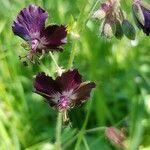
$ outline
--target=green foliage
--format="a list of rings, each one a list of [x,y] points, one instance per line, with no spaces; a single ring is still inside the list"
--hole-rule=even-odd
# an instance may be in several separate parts
[[[42,97],[33,92],[32,81],[35,74],[40,71],[44,71],[50,75],[55,76],[55,65],[49,56],[43,59],[41,65],[30,65],[26,67],[19,61],[18,56],[26,52],[21,46],[22,40],[14,36],[11,30],[11,25],[13,20],[17,14],[21,9],[29,4],[34,3],[43,7],[49,12],[50,16],[48,22],[66,24],[70,25],[70,32],[68,38],[68,43],[65,47],[64,52],[55,54],[58,64],[64,68],[68,67],[68,60],[73,42],[76,40],[76,54],[73,66],[80,70],[85,80],[96,81],[97,87],[94,91],[90,102],[80,108],[77,108],[69,112],[70,117],[72,124],[72,128],[67,127],[63,129],[62,138],[62,145],[64,149],[87,149],[95,150],[99,149],[106,150],[110,150],[114,149],[105,137],[103,131],[90,133],[86,133],[86,129],[89,129],[101,126],[116,126],[121,128],[127,126],[126,131],[127,138],[126,142],[131,150],[144,149],[150,147],[150,122],[149,118],[150,112],[150,55],[149,47],[150,49],[149,37],[147,37],[141,32],[137,34],[136,40],[132,42],[125,38],[121,40],[113,39],[109,42],[102,39],[99,32],[99,25],[90,20],[85,24],[89,15],[89,11],[96,1],[94,0],[87,1],[79,0],[74,1],[70,0],[33,0],[32,2],[28,0],[1,0],[0,9],[0,149],[3,150],[41,150],[53,149],[53,145],[55,138],[56,114],[58,113],[53,110],[44,102]],[[130,1],[127,0],[125,4],[126,10],[131,10]],[[77,40],[72,33],[80,34]],[[73,27],[77,22],[77,28]],[[122,5],[125,2],[122,0]]]

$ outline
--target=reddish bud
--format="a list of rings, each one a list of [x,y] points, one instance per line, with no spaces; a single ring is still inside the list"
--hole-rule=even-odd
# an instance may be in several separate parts
[[[124,148],[125,147],[123,143],[125,139],[125,136],[123,132],[118,129],[114,127],[108,127],[107,129],[106,127],[105,134],[106,136],[110,141],[113,145],[119,148]]]

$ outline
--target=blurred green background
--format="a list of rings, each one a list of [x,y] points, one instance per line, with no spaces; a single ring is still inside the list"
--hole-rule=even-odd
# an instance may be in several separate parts
[[[150,150],[150,122],[149,118],[150,112],[150,43],[149,38],[144,35],[142,31],[137,31],[137,36],[135,41],[130,41],[124,37],[121,41],[114,39],[107,41],[100,37],[99,27],[99,23],[89,19],[87,24],[82,26],[82,32],[80,32],[80,37],[77,42],[76,55],[74,62],[74,68],[78,68],[83,76],[84,80],[96,81],[97,87],[92,94],[91,103],[90,102],[83,106],[72,110],[69,113],[73,128],[68,127],[63,129],[62,140],[62,145],[64,149],[72,150],[78,141],[82,140],[79,146],[81,150],[111,150],[115,149],[104,135],[102,131],[95,132],[76,137],[77,132],[81,133],[84,122],[88,112],[90,111],[86,128],[89,129],[101,126],[116,126],[120,128],[126,128],[126,142],[131,150]],[[47,55],[43,60],[41,65],[34,64],[30,64],[26,68],[19,59],[19,55],[27,52],[21,47],[22,39],[13,35],[11,28],[12,23],[18,13],[21,9],[29,4],[37,4],[45,9],[50,13],[46,24],[53,23],[66,24],[70,26],[75,23],[81,13],[80,24],[84,24],[91,8],[97,0],[31,0],[0,0],[0,150],[49,150],[53,148],[53,144],[55,140],[55,131],[57,112],[53,110],[44,102],[42,97],[32,92],[33,90],[32,83],[34,75],[40,71],[44,71],[54,77],[55,75],[55,65]],[[67,67],[70,53],[72,45],[75,39],[71,38],[71,33],[69,33],[68,40],[63,53],[55,53],[55,56],[60,66]],[[121,5],[127,12],[128,19],[133,22],[131,11],[131,0],[122,0]],[[82,5],[86,5],[83,12]]]

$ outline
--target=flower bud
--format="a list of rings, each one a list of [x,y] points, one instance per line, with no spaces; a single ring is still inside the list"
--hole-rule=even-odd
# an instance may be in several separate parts
[[[98,9],[100,10],[95,11],[93,15],[93,18],[101,20],[101,19],[105,18],[106,14],[106,12],[102,9]]]
[[[143,31],[146,35],[150,35],[150,5],[147,3],[141,0],[134,0],[132,7],[133,15],[135,22],[139,29],[142,29]]]
[[[113,37],[113,35],[114,31],[112,30],[115,30],[112,22],[104,22],[102,30],[102,33],[101,33],[104,37],[109,38],[109,39]]]
[[[115,30],[114,34],[117,39],[121,39],[123,36],[124,35],[123,32],[121,24],[119,20],[116,20],[114,24],[115,26]]]
[[[124,34],[127,38],[131,40],[135,40],[136,32],[134,27],[128,20],[124,19],[122,23],[122,29]]]
[[[124,142],[125,138],[125,136],[123,132],[118,129],[114,127],[108,127],[107,129],[106,127],[105,134],[106,136],[110,141],[113,145],[119,148],[124,148],[125,146],[123,142]]]
[[[101,6],[98,10],[94,12],[93,17],[93,18],[101,20],[101,19],[105,18],[107,14],[111,8],[110,4],[108,3],[105,3],[101,4]]]

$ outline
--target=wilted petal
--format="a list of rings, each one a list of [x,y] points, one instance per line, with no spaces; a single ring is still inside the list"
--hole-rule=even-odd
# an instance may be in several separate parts
[[[12,31],[13,29],[14,34],[19,36],[25,40],[28,41],[33,39],[40,38],[40,32],[44,29],[45,25],[46,18],[48,17],[48,13],[40,7],[33,5],[29,5],[29,6],[20,11],[20,12],[17,17],[12,26]]]
[[[71,71],[72,70],[70,70],[62,74],[61,76],[57,77],[56,81],[62,85],[62,90],[65,91],[76,90],[74,89],[78,88],[81,82],[81,76],[78,71],[79,70],[75,69]]]
[[[74,91],[74,93],[71,98],[72,98],[73,102],[74,100],[75,105],[80,105],[81,104],[90,97],[91,90],[96,87],[96,84],[93,82],[83,82],[78,89]]]
[[[48,102],[53,103],[55,103],[50,100],[54,97],[52,96],[54,96],[60,93],[61,93],[61,89],[59,84],[54,80],[50,77],[45,75],[45,73],[43,72],[41,73],[39,73],[36,77],[34,83],[35,92],[39,94],[48,100]]]
[[[51,25],[47,27],[46,28],[43,33],[42,33],[40,42],[39,49],[43,48],[44,49],[55,49],[62,50],[62,49],[58,47],[66,43],[67,41],[67,37],[66,39],[67,33],[67,31],[66,26],[60,25],[61,26],[57,25]]]

